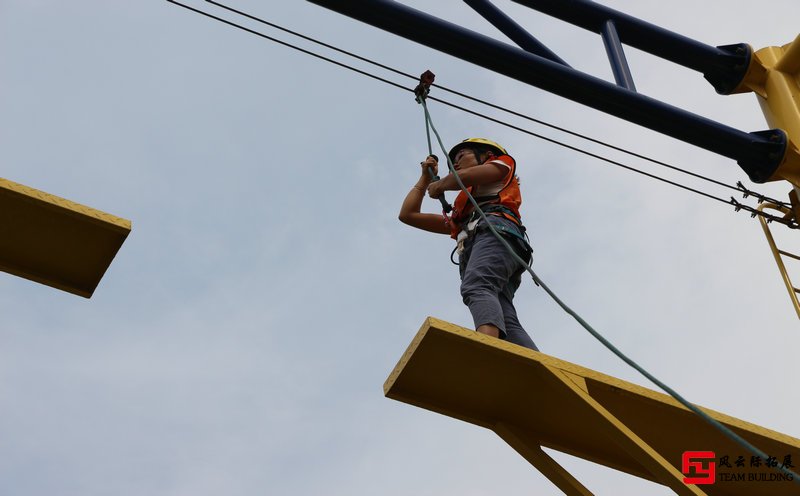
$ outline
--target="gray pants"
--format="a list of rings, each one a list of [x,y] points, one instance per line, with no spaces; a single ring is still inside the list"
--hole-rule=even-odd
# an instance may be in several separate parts
[[[538,351],[537,347],[519,322],[513,302],[513,297],[521,282],[521,275],[524,270],[486,226],[479,225],[465,242],[464,251],[459,258],[459,266],[461,277],[461,294],[472,315],[475,327],[485,324],[495,325],[500,331],[500,338],[512,343]],[[529,257],[521,241],[511,237],[504,238],[513,246],[524,261]],[[513,226],[511,222],[505,219],[493,218],[492,223],[505,222]]]

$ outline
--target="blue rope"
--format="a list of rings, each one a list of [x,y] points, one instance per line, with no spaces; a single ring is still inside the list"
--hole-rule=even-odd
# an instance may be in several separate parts
[[[670,387],[655,377],[623,353],[568,306],[536,275],[532,268],[532,259],[530,265],[521,258],[504,238],[487,219],[485,214],[462,182],[433,123],[424,98],[418,100],[422,106],[425,114],[426,124],[433,132],[447,160],[448,168],[453,175],[460,189],[467,195],[470,202],[494,235],[520,265],[524,267],[531,276],[535,283],[542,287],[549,296],[566,312],[570,315],[587,331],[613,353],[688,409],[700,417],[719,431],[728,438],[764,460],[771,458],[767,454],[753,445],[726,426],[711,417]],[[800,484],[800,475],[780,465],[777,469],[792,478],[795,483]]]
[[[426,109],[425,116],[425,125],[427,141],[428,151],[429,156],[433,155],[432,143],[431,138],[430,130],[431,124],[430,126],[431,121],[429,120],[429,116]],[[417,100],[423,105],[425,105],[423,97]]]

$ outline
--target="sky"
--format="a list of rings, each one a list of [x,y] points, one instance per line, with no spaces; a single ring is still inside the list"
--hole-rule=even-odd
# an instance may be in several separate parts
[[[90,300],[4,274],[0,281],[0,494],[19,496],[335,495],[560,494],[556,488],[492,432],[383,397],[382,384],[428,315],[471,328],[471,319],[458,294],[458,271],[448,260],[453,240],[412,229],[396,220],[401,202],[416,180],[427,149],[421,109],[409,94],[190,12],[165,1],[0,0],[0,176],[131,220],[134,228]],[[521,212],[535,248],[535,271],[557,294],[625,353],[696,404],[799,438],[796,351],[800,345],[798,323],[758,222],[732,208],[431,102],[433,120],[448,145],[479,135],[502,143],[518,161],[524,202]],[[412,74],[433,70],[438,83],[717,179],[785,200],[788,184],[753,185],[733,161],[557,97],[300,0],[269,2],[231,0],[230,5]],[[713,46],[745,42],[756,48],[786,44],[797,36],[798,2],[604,0],[604,4]],[[639,92],[749,132],[768,129],[754,95],[718,96],[699,74],[628,47],[626,51]],[[543,352],[637,384],[655,388],[593,339],[527,278],[515,297],[520,319]],[[505,0],[496,4],[570,64],[609,81],[613,80],[599,37]],[[673,494],[666,488],[555,452],[551,454],[597,495]],[[729,192],[470,103],[470,108],[728,198]],[[463,2],[403,0],[405,4],[507,42]],[[243,22],[249,27],[344,61],[342,57],[263,26]],[[787,250],[800,249],[795,235],[779,232]],[[186,0],[195,7],[221,13],[204,1]],[[438,202],[426,199],[424,209],[436,213]],[[410,88],[415,83],[377,71]]]

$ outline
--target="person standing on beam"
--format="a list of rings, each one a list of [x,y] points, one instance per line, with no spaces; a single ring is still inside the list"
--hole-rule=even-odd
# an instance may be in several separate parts
[[[451,217],[421,212],[422,201],[426,192],[432,198],[438,199],[447,191],[461,190],[454,174],[450,174],[437,181],[432,178],[438,173],[438,160],[431,154],[421,164],[421,176],[403,201],[398,219],[407,225],[430,232],[450,235],[456,242],[455,252],[459,254],[460,289],[462,298],[472,315],[476,331],[497,338],[538,351],[537,346],[519,322],[513,302],[514,295],[521,282],[521,274],[525,270],[494,235],[470,202],[466,193],[460,191],[454,203]],[[533,254],[518,212],[522,201],[516,169],[516,162],[500,144],[484,138],[468,138],[453,147],[449,153],[453,167],[492,225],[506,240],[523,261],[530,263]]]

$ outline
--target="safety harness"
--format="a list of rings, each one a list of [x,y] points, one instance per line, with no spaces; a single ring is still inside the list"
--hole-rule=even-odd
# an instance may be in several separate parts
[[[516,161],[509,155],[503,154],[493,159],[502,163],[510,169],[501,190],[494,194],[474,198],[479,208],[485,215],[488,223],[493,218],[501,217],[510,220],[513,228],[502,222],[492,222],[493,228],[506,237],[518,239],[528,256],[533,252],[520,218],[519,207],[522,201],[516,171]],[[463,251],[465,241],[476,233],[482,213],[471,204],[470,196],[475,188],[470,187],[463,191],[459,192],[453,205],[449,204],[443,195],[438,198],[442,206],[442,217],[451,232],[451,237],[456,240],[457,244],[450,256],[451,262],[456,263],[452,256]],[[414,90],[416,101],[423,105],[436,76],[429,70],[421,75],[419,84]],[[430,123],[426,113],[426,128],[429,156],[433,156],[430,132]],[[430,167],[428,171],[434,181],[439,180]]]

